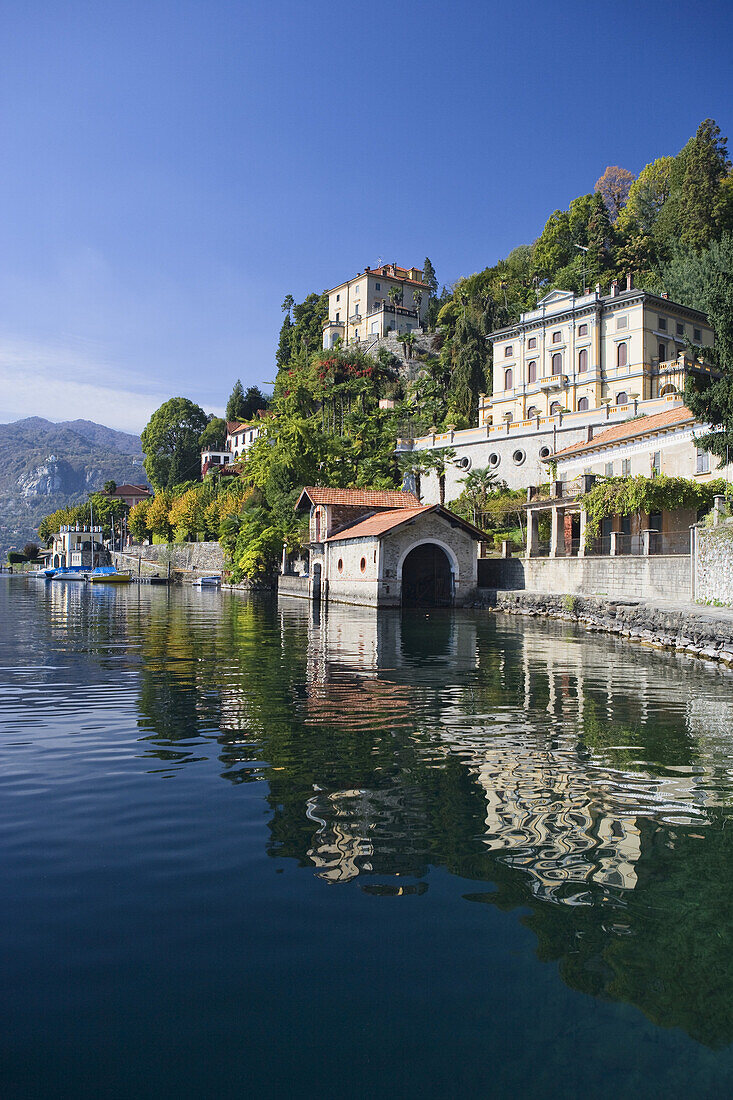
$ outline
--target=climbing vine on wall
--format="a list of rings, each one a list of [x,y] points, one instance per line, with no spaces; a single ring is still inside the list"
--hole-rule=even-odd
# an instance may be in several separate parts
[[[623,516],[681,509],[698,510],[712,506],[714,495],[725,495],[729,485],[721,478],[703,484],[689,479],[661,475],[650,479],[642,476],[604,479],[598,482],[582,497],[582,504],[587,513],[587,536],[592,539],[599,534],[602,520],[615,515]]]

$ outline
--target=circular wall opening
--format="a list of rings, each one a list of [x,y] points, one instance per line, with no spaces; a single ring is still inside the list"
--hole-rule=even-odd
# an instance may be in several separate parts
[[[551,452],[552,454],[550,447],[544,446],[540,448],[539,454],[540,458],[544,459],[550,456]]]
[[[499,454],[494,452],[489,455],[489,465],[492,467],[497,467],[500,463],[500,458]]]
[[[518,449],[513,452],[513,460],[516,465],[521,465],[525,461],[526,455],[523,449]]]

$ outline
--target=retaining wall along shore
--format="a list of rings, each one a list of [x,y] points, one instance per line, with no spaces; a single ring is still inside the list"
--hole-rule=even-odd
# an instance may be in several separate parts
[[[587,595],[621,598],[658,599],[688,601],[691,597],[691,567],[689,555],[654,555],[646,556],[591,556],[583,557],[479,559],[479,583],[481,587],[517,590],[541,594],[548,593]]]
[[[571,595],[546,595],[535,593],[481,589],[475,606],[504,613],[547,617],[580,623],[589,630],[608,632],[658,649],[678,652],[719,662],[733,669],[733,616],[718,616],[701,608],[699,612],[691,608],[662,607],[640,601]]]

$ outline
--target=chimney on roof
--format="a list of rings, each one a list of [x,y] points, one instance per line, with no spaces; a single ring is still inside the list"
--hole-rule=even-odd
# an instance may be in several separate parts
[[[586,440],[587,444],[593,440],[593,425],[588,425],[586,433],[587,437]]]
[[[595,293],[600,296],[601,290],[600,282],[595,285]]]
[[[369,272],[371,270],[369,266],[366,266],[365,268],[365,272]]]
[[[614,279],[611,284],[611,296],[616,297],[619,291],[619,287],[618,280]]]
[[[633,273],[628,273],[626,280],[626,290],[629,291],[633,289]]]

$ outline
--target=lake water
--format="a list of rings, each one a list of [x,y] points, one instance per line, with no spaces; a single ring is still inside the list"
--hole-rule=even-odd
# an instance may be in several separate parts
[[[131,586],[119,589],[0,579],[1,1087],[3,1097],[487,1096],[496,1097],[713,1097],[733,1088],[733,676],[729,672],[557,624],[468,612],[400,615],[334,607],[319,618],[302,602]]]

